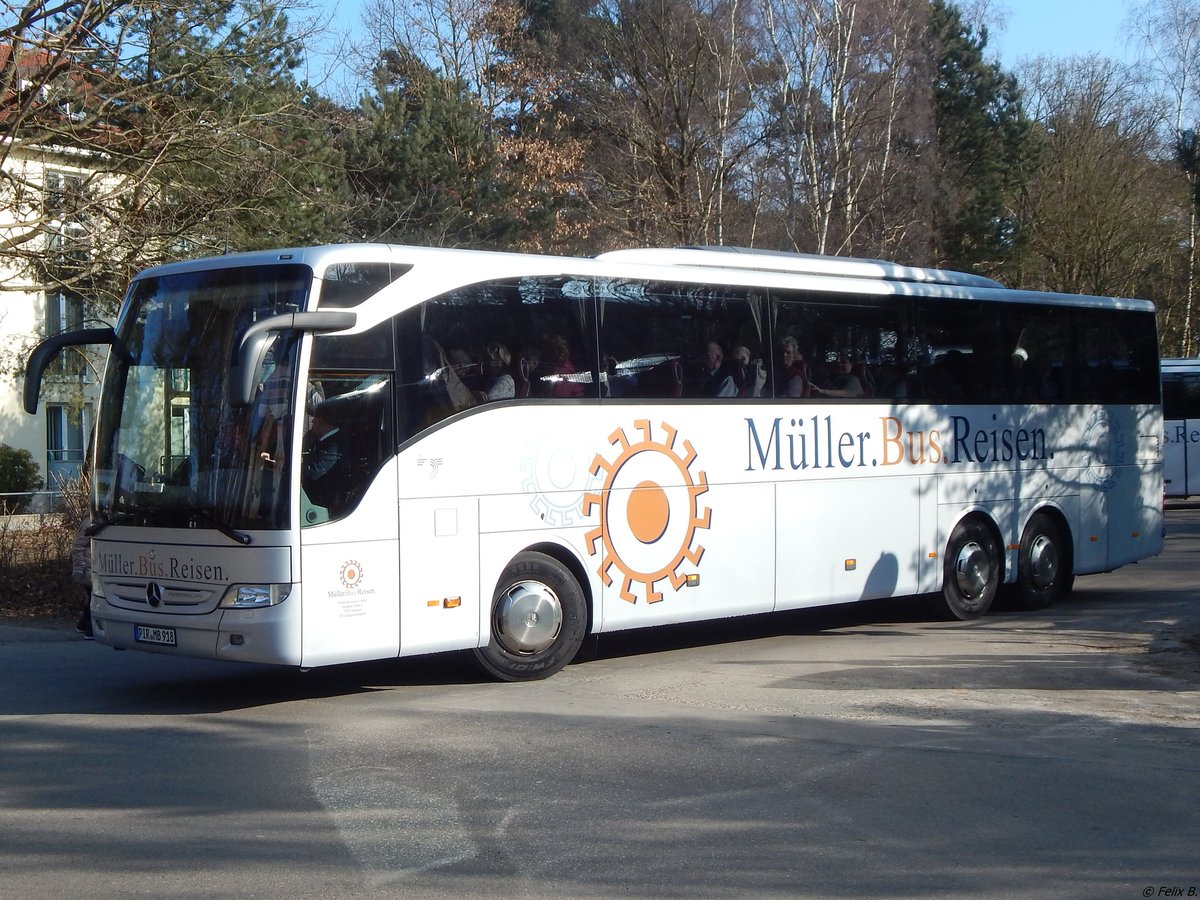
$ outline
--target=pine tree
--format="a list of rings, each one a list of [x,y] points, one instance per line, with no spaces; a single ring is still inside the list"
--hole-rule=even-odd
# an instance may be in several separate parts
[[[1036,161],[1035,133],[1022,108],[1021,95],[1015,78],[985,58],[987,29],[974,30],[964,22],[957,7],[946,0],[932,0],[931,29],[937,50],[937,72],[933,95],[936,150],[940,167],[933,214],[935,254],[941,265],[998,275],[1021,240],[1013,201],[1030,176]]]
[[[462,84],[439,76],[413,54],[396,48],[385,53],[376,67],[373,92],[361,100],[359,123],[347,134],[344,145],[348,175],[356,207],[349,229],[359,238],[454,246],[495,246],[503,243],[514,224],[506,212],[498,159],[481,106]]]

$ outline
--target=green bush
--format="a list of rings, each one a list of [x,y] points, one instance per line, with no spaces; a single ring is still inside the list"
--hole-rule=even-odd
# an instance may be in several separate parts
[[[26,496],[0,496],[4,513],[22,513],[28,506],[31,499],[26,492],[39,490],[43,484],[38,466],[30,452],[23,449],[16,449],[4,444],[0,444],[0,495],[18,495],[26,493]]]

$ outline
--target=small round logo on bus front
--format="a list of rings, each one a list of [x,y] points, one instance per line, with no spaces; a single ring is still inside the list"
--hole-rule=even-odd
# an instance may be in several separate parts
[[[353,588],[361,583],[363,576],[363,571],[359,562],[355,560],[351,560],[344,563],[340,572],[340,579],[345,588]]]

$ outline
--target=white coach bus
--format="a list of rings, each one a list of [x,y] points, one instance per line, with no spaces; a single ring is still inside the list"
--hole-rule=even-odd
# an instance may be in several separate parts
[[[952,619],[978,618],[1005,584],[1030,608],[1042,607],[1071,587],[1075,575],[1105,571],[1159,553],[1163,538],[1159,368],[1154,307],[1147,301],[1016,292],[986,278],[882,262],[722,249],[629,250],[580,259],[354,244],[235,255],[150,268],[133,280],[116,327],[47,338],[28,360],[25,404],[34,410],[44,364],[70,343],[111,344],[95,439],[92,609],[96,639],[113,647],[307,667],[468,648],[495,678],[518,680],[549,676],[571,660],[587,634],[903,595],[932,594]]]
[[[1161,360],[1164,431],[1163,465],[1165,496],[1170,497],[1187,497],[1200,494],[1200,359],[1165,359]]]

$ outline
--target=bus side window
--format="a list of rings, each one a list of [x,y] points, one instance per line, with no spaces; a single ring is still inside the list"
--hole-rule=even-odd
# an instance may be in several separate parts
[[[601,317],[602,396],[606,398],[733,398],[741,396],[759,396],[761,385],[750,372],[763,359],[764,345],[761,296],[740,287],[613,280],[603,283],[599,290]]]
[[[584,399],[598,396],[591,323],[590,283],[558,277],[531,277],[486,282],[446,292],[398,315],[395,321],[400,366],[397,401],[401,443],[455,414],[493,409],[511,401]]]
[[[902,397],[905,393],[898,385],[903,376],[897,355],[901,346],[900,311],[895,303],[882,303],[879,299],[861,295],[806,292],[772,291],[771,315],[775,347],[772,357],[772,388],[776,398],[832,397],[843,400]]]

